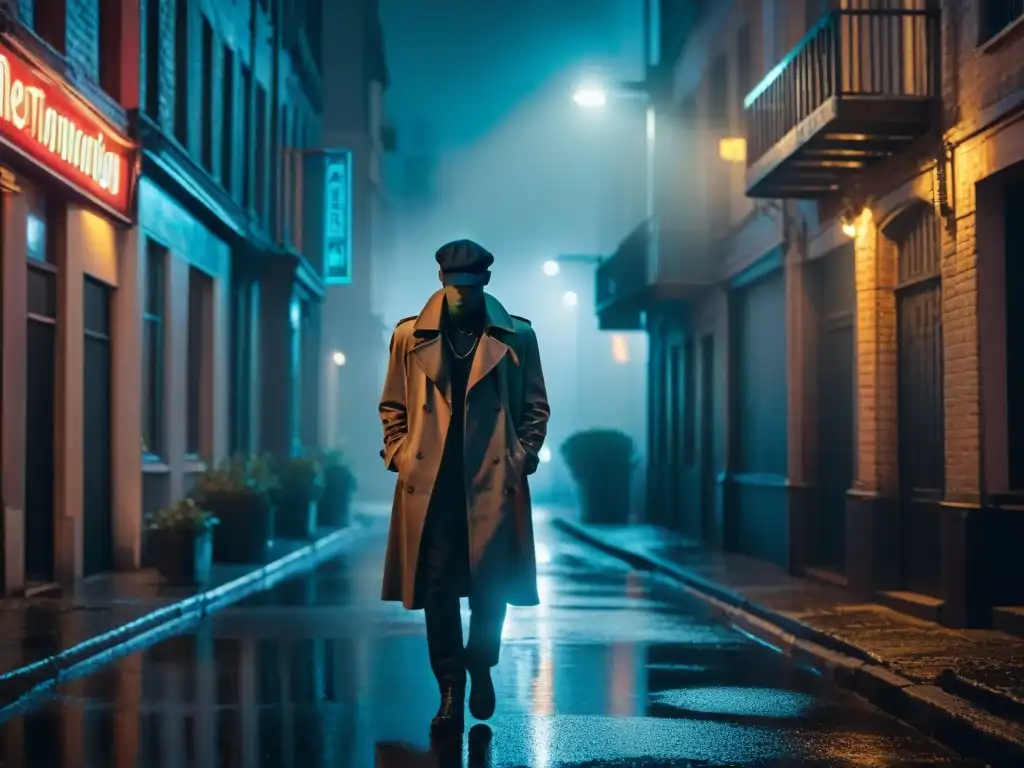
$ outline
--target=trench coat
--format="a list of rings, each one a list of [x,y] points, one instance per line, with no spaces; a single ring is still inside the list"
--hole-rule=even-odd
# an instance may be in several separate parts
[[[550,414],[536,336],[528,320],[510,315],[494,297],[485,293],[486,329],[480,340],[470,369],[465,406],[464,479],[466,490],[470,572],[473,594],[520,607],[539,604],[528,474],[536,469]],[[382,600],[402,602],[409,609],[423,608],[417,574],[424,528],[446,440],[452,405],[441,332],[444,291],[433,293],[419,315],[399,322],[391,338],[388,368],[379,407],[384,437],[383,459],[387,468],[397,474],[385,560]]]

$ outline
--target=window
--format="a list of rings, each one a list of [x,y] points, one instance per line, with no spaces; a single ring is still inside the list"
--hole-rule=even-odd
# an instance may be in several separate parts
[[[120,59],[121,49],[120,42],[121,14],[117,8],[105,12],[101,12],[99,16],[98,43],[99,55],[98,62],[99,70],[98,75],[99,83],[103,90],[116,98],[120,98],[120,86],[121,64]]]
[[[206,273],[193,267],[189,269],[188,318],[187,399],[187,438],[186,451],[189,456],[198,457],[202,452],[202,440],[201,436],[204,410],[203,404],[205,360],[209,359],[208,340],[210,336],[209,309],[212,286],[212,280]]]
[[[255,174],[255,209],[261,218],[264,216],[267,193],[266,185],[267,179],[267,158],[266,127],[268,118],[267,111],[267,97],[265,89],[257,84],[256,91],[255,156],[253,160]]]
[[[234,142],[225,138],[234,136],[235,98],[235,64],[233,48],[225,46],[223,60],[223,91],[221,95],[223,115],[220,133],[222,137],[221,146],[221,181],[224,188],[230,193],[235,192],[235,186],[233,173],[234,163]]]
[[[728,62],[725,56],[721,55],[715,61],[711,69],[709,87],[709,111],[708,116],[713,128],[718,129],[727,127],[729,114],[728,84]]]
[[[251,171],[252,159],[251,145],[252,139],[252,76],[248,67],[243,64],[241,68],[243,108],[243,135],[242,178],[243,203],[245,207],[252,207],[254,200],[252,185],[252,175]]]
[[[695,448],[696,438],[695,422],[696,414],[696,386],[694,344],[692,338],[688,338],[685,342],[683,352],[683,378],[683,458],[685,466],[692,466],[695,461],[696,452]]]
[[[209,21],[203,15],[202,22],[202,28],[201,51],[203,80],[202,87],[202,115],[201,160],[203,165],[209,172],[213,173],[213,166],[214,148],[213,144],[214,130],[213,90],[214,84],[213,49],[214,41],[213,30]]]
[[[159,120],[160,66],[160,0],[146,0],[145,10],[146,14],[145,45],[146,80],[145,111],[152,119]]]
[[[146,241],[145,286],[142,351],[142,450],[146,456],[159,457],[163,449],[163,401],[165,276],[168,250],[154,241]]]
[[[1004,29],[1024,16],[1024,0],[984,0],[979,4],[980,24],[980,38],[979,43],[983,43],[995,37]]]
[[[188,149],[189,90],[188,29],[188,0],[175,0],[175,110],[174,133],[180,144]]]

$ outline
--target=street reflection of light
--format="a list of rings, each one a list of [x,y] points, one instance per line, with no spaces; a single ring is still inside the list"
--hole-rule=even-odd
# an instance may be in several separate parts
[[[703,713],[774,718],[790,718],[803,716],[815,706],[815,699],[810,694],[771,688],[735,687],[722,686],[671,690],[662,692],[653,697],[658,703],[680,709]]]
[[[563,303],[568,307],[576,307],[578,304],[578,296],[576,292],[572,291],[566,291],[563,296]]]
[[[543,263],[543,271],[546,276],[557,276],[560,272],[560,264],[554,260],[549,260]]]
[[[615,643],[612,647],[611,674],[611,715],[619,717],[633,717],[636,713],[635,708],[638,647],[634,644]]]
[[[535,550],[536,563],[539,565],[545,565],[551,563],[551,556],[550,551],[546,545],[542,543],[537,543]]]
[[[538,457],[540,463],[545,464],[551,462],[552,454],[550,449],[546,447],[542,447],[539,452]]]
[[[612,356],[615,362],[621,364],[628,364],[630,357],[628,340],[625,335],[619,334],[615,334],[611,336],[611,350]]]

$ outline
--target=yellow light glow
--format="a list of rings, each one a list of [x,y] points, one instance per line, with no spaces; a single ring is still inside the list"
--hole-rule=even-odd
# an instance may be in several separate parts
[[[719,145],[719,154],[721,159],[728,162],[737,163],[746,162],[747,156],[747,148],[745,138],[740,137],[720,138]]]
[[[842,223],[842,230],[845,235],[851,238],[855,237],[857,232],[857,227],[853,222],[847,221]]]
[[[623,335],[616,334],[611,337],[611,354],[616,363],[623,364],[628,363],[630,358],[629,351],[628,339]]]

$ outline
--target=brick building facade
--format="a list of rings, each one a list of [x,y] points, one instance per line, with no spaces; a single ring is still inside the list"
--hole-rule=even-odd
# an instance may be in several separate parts
[[[316,3],[261,0],[225,4],[200,0],[55,0],[7,0],[3,10],[0,71],[0,176],[3,180],[2,250],[3,260],[3,588],[8,593],[117,568],[135,568],[143,561],[142,516],[185,496],[198,474],[233,450],[286,454],[318,441],[320,370],[319,306],[323,296],[322,233],[296,157],[319,144],[322,103],[321,60],[322,8]]]
[[[663,135],[659,213],[656,267],[641,287],[609,297],[601,317],[605,327],[627,327],[644,312],[651,343],[651,457],[649,519],[724,547],[774,561],[796,573],[838,583],[912,613],[954,625],[1016,624],[1024,598],[1010,545],[1024,532],[1019,506],[1021,449],[1019,309],[1007,296],[1022,278],[1010,254],[1022,240],[1011,206],[1019,204],[1024,145],[1021,12],[1017,3],[910,0],[807,2],[798,14],[783,0],[689,4],[700,9],[674,24],[674,2],[660,2],[663,26],[673,21],[680,53],[651,72]],[[601,269],[604,280],[626,273],[639,256],[624,245]]]

